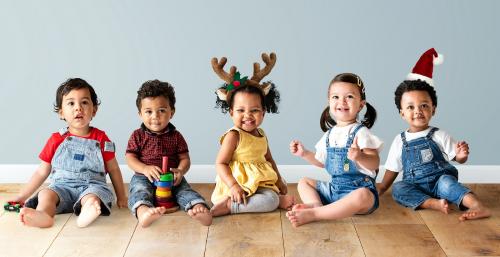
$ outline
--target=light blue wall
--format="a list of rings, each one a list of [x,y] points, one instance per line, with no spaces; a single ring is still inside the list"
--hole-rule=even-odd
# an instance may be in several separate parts
[[[456,138],[468,141],[472,152],[468,164],[483,165],[498,165],[497,151],[500,139],[488,132],[499,127],[497,102],[500,91],[497,76],[500,72],[499,1],[356,1],[247,1],[237,4],[233,1],[4,1],[0,8],[0,108],[2,112],[0,164],[29,164],[38,162],[37,156],[50,134],[64,125],[52,111],[56,87],[69,77],[82,77],[94,86],[102,102],[93,125],[106,131],[117,144],[119,162],[124,164],[124,153],[129,134],[140,125],[135,104],[136,91],[143,81],[155,78],[171,82],[176,88],[178,103],[173,122],[188,140],[193,164],[212,164],[218,149],[218,138],[231,124],[230,118],[214,108],[215,96],[213,92],[221,83],[209,66],[211,57],[229,56],[229,65],[236,65],[245,74],[251,73],[251,63],[259,60],[261,52],[275,51],[279,59],[269,78],[277,84],[282,96],[279,115],[266,115],[263,126],[269,137],[272,152],[278,164],[306,164],[289,154],[288,145],[291,139],[299,138],[311,149],[322,134],[319,125],[319,116],[326,104],[326,92],[329,81],[339,72],[355,72],[363,78],[367,86],[367,98],[377,109],[379,117],[372,130],[387,143],[380,159],[384,160],[393,137],[407,125],[399,118],[393,99],[394,90],[426,49],[434,47],[445,56],[445,63],[435,68],[434,77],[439,99],[438,109],[432,124],[444,128]]]

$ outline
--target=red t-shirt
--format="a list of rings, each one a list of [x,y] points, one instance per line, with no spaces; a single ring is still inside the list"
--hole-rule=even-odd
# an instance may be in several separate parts
[[[127,146],[126,153],[132,153],[142,162],[147,165],[153,165],[162,168],[162,156],[168,156],[168,168],[177,168],[179,164],[179,160],[178,155],[189,151],[188,146],[184,138],[179,131],[178,132],[173,124],[169,123],[165,132],[158,134],[151,132],[142,124],[140,129],[135,130],[130,137]]]
[[[48,162],[46,163],[51,163],[53,157],[57,149],[62,142],[69,136],[76,136],[68,132],[62,135],[58,132],[51,135],[40,154],[39,153],[39,158],[43,161]],[[110,143],[113,144],[104,132],[96,128],[91,127],[90,135],[82,138],[90,139],[98,141],[100,143],[101,151],[103,157],[104,163],[115,158],[115,150],[113,146],[112,149],[104,149],[107,141],[108,148]]]

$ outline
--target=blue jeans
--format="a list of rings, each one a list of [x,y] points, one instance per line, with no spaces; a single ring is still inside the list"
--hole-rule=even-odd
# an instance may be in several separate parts
[[[375,211],[379,206],[379,197],[377,191],[375,187],[375,183],[374,179],[369,177],[370,176],[366,176],[357,180],[352,181],[341,181],[344,183],[335,183],[324,181],[316,181],[316,190],[320,197],[322,204],[325,205],[335,202],[344,197],[353,191],[362,188],[367,188],[373,193],[374,197],[374,203],[372,207],[366,214],[369,214]]]
[[[458,182],[456,177],[448,174],[437,177],[434,181],[430,180],[426,183],[420,183],[418,184],[405,181],[400,181],[393,184],[392,195],[396,202],[406,207],[416,209],[428,199],[433,198],[444,199],[455,204],[461,208],[460,204],[466,194],[471,192],[470,190]]]
[[[150,182],[146,176],[138,174],[134,174],[130,183],[129,190],[128,207],[134,216],[137,216],[136,211],[139,206],[144,205],[150,207],[155,207],[155,191],[156,187]],[[204,204],[208,209],[208,206],[202,196],[191,188],[184,177],[178,186],[173,186],[172,193],[180,207],[185,211],[187,211],[197,204]]]

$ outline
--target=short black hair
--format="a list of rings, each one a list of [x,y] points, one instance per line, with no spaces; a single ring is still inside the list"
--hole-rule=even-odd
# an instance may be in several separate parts
[[[141,110],[141,103],[142,99],[150,97],[155,97],[162,96],[168,99],[171,110],[175,110],[175,103],[176,101],[174,88],[170,83],[161,81],[156,79],[157,80],[149,80],[143,83],[139,90],[137,92],[136,105],[139,111]]]
[[[59,86],[56,92],[56,101],[54,105],[54,112],[58,113],[61,110],[63,97],[73,90],[78,89],[83,89],[85,88],[89,90],[91,96],[91,100],[94,106],[96,106],[100,105],[100,102],[92,86],[84,80],[80,78],[69,78]]]
[[[405,92],[416,91],[424,91],[428,93],[432,101],[433,106],[437,108],[437,95],[435,89],[425,81],[419,79],[417,80],[406,80],[401,83],[397,88],[395,92],[395,103],[398,110],[399,112],[401,109],[401,102],[402,96]]]

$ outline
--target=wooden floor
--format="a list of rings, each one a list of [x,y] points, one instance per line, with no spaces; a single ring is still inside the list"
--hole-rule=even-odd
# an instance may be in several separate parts
[[[162,217],[149,228],[144,229],[137,225],[137,221],[127,209],[114,209],[110,217],[100,217],[89,227],[81,229],[76,226],[76,216],[71,214],[56,215],[56,224],[50,229],[41,229],[25,227],[18,221],[18,213],[0,212],[0,256],[179,256],[341,256],[500,256],[500,185],[469,185],[480,198],[493,212],[493,218],[464,222],[458,222],[459,211],[453,210],[448,216],[434,211],[414,211],[397,206],[388,193],[381,198],[381,206],[374,214],[335,221],[313,223],[297,228],[291,226],[283,211],[261,214],[249,214],[235,215],[216,218],[210,227],[201,226],[184,213],[180,211]],[[0,184],[0,202],[3,203],[18,192],[20,185]],[[213,188],[212,184],[196,184],[192,186],[208,199]],[[298,197],[295,185],[290,185],[290,191]]]

